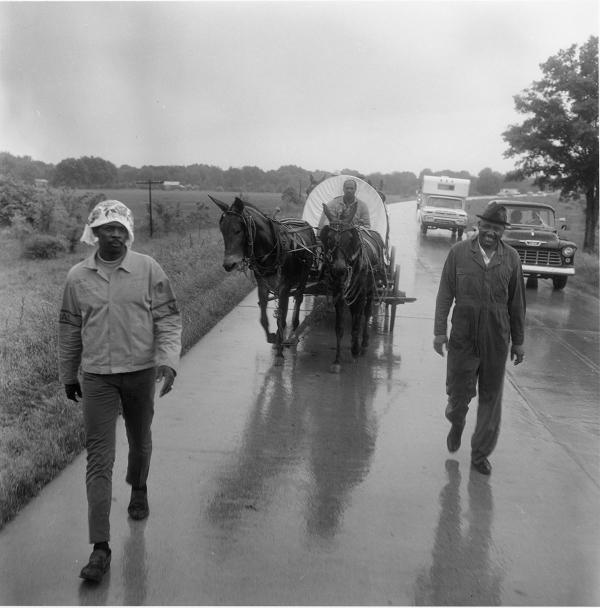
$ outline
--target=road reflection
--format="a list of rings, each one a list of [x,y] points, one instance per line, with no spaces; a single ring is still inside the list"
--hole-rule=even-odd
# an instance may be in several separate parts
[[[111,572],[110,568],[99,584],[81,580],[78,591],[79,606],[88,606],[107,605],[108,601],[108,594],[110,587]]]
[[[350,370],[346,368],[349,373],[335,377],[336,390],[326,392],[326,399],[311,401],[308,408],[311,440],[309,463],[313,482],[306,504],[306,529],[309,535],[331,540],[337,532],[352,491],[368,474],[377,436],[377,421],[373,408],[373,400],[376,388],[372,363],[361,362]],[[331,381],[331,377],[324,380]]]
[[[464,515],[461,510],[461,497],[460,493],[461,475],[458,461],[450,459],[445,462],[449,481],[440,492],[440,513],[435,535],[431,567],[416,579],[415,605],[501,605],[501,585],[504,574],[498,564],[494,564],[489,554],[492,546],[493,497],[489,479],[471,470],[467,486],[468,509]],[[462,524],[463,516],[467,521],[467,528],[463,533]]]
[[[296,352],[288,350],[284,367],[271,367],[266,371],[253,403],[235,456],[216,479],[216,489],[209,501],[206,514],[210,522],[228,533],[241,526],[247,515],[254,511],[265,511],[282,481],[277,477],[298,478],[305,480],[300,490],[306,535],[330,540],[337,532],[353,488],[363,480],[368,473],[377,435],[377,420],[372,408],[377,385],[377,378],[387,373],[388,358],[379,356],[384,338],[374,326],[368,354],[355,363],[350,362],[349,344],[344,346],[345,358],[342,374],[329,374],[331,354],[335,339],[333,314],[326,314],[303,335]],[[236,543],[230,534],[219,535],[221,544]]]
[[[141,605],[145,603],[147,590],[148,574],[147,553],[145,539],[145,527],[148,520],[136,521],[129,519],[130,534],[124,543],[123,550],[122,567],[124,590],[124,605]]]

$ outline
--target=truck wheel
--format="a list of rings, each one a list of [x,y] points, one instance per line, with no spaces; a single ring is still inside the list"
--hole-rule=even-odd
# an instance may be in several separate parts
[[[528,277],[526,281],[526,288],[529,289],[537,289],[538,285],[538,281],[537,277]]]
[[[421,234],[426,235],[427,231],[427,226],[425,224],[421,224]]]
[[[463,234],[464,230],[463,228],[459,228],[457,232],[457,235],[458,239],[462,239]]]
[[[566,276],[557,276],[552,278],[554,289],[556,290],[560,290],[562,289],[566,286],[568,277]]]

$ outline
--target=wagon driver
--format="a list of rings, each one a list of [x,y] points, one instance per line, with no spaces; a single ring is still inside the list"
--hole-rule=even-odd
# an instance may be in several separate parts
[[[448,350],[446,388],[448,399],[445,415],[452,425],[446,440],[450,453],[459,449],[469,403],[479,390],[479,399],[475,430],[471,439],[471,462],[474,469],[485,475],[491,474],[491,465],[488,458],[495,447],[500,430],[501,406],[506,362],[510,346],[510,356],[516,366],[524,360],[524,330],[526,306],[521,262],[516,250],[502,242],[501,237],[508,223],[506,208],[493,201],[479,217],[478,233],[469,240],[459,242],[451,248],[444,265],[436,301],[433,348],[444,357],[444,346]],[[452,327],[449,341],[447,337],[447,318],[453,302]]]
[[[348,216],[351,207],[356,204],[357,208],[352,221],[353,225],[362,226],[366,228],[370,228],[370,215],[369,210],[365,202],[356,197],[357,183],[355,179],[346,179],[343,185],[343,195],[335,198],[326,204],[332,215],[341,221]],[[323,212],[319,224],[319,229],[329,222]]]
[[[147,481],[152,449],[151,424],[154,411],[155,382],[162,381],[161,397],[170,391],[173,385],[181,349],[181,319],[177,303],[167,275],[153,258],[130,250],[134,237],[132,213],[122,202],[107,199],[91,210],[81,241],[97,248],[90,256],[69,270],[64,289],[59,326],[59,377],[65,388],[67,398],[76,401],[81,397],[87,449],[86,486],[87,490],[89,541],[94,546],[89,561],[81,570],[80,577],[98,583],[111,565],[110,518],[116,423],[121,409],[126,428],[129,447],[126,481],[132,488],[128,511],[132,519],[139,520],[148,517]]]

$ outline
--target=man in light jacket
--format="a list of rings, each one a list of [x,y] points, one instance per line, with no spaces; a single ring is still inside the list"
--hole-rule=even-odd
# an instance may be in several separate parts
[[[81,240],[97,247],[93,254],[70,269],[65,284],[59,322],[59,376],[69,399],[76,401],[81,396],[86,437],[87,459],[86,481],[88,510],[89,541],[94,547],[88,563],[81,571],[80,577],[98,583],[110,566],[110,513],[112,494],[112,473],[115,456],[116,420],[121,411],[125,423],[129,447],[126,481],[132,488],[128,512],[132,519],[143,519],[148,516],[147,482],[152,448],[151,426],[154,410],[155,382],[163,380],[160,397],[170,391],[173,385],[181,349],[181,319],[176,299],[166,274],[154,258],[130,250],[134,237],[132,212],[120,201],[108,200],[98,204],[91,212]]]

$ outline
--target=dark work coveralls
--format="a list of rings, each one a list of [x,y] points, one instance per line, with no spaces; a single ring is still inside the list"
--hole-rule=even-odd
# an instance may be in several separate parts
[[[455,244],[450,250],[443,269],[437,296],[434,327],[434,335],[446,335],[448,315],[453,304],[452,325],[448,346],[446,389],[449,398],[445,416],[454,424],[464,424],[470,400],[479,392],[476,427],[471,440],[472,462],[478,463],[491,454],[496,444],[500,429],[502,397],[505,369],[511,338],[514,345],[522,345],[524,341],[524,326],[526,306],[522,269],[517,250],[501,242],[486,268],[476,235],[472,238]]]

